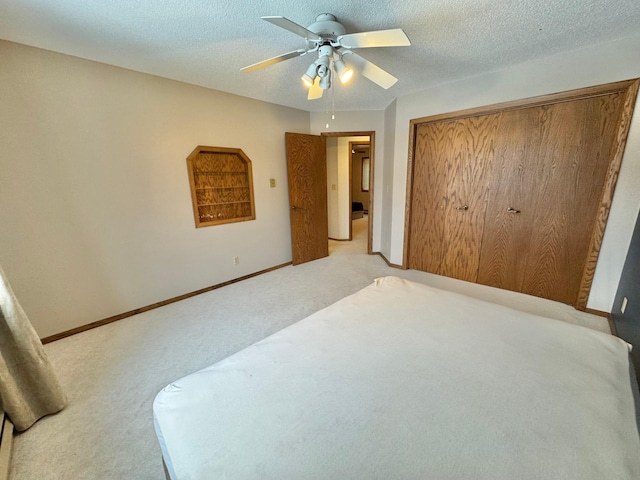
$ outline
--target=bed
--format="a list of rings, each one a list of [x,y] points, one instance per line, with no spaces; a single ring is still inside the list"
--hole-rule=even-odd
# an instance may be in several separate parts
[[[394,277],[383,277],[367,287],[220,362],[170,384],[157,395],[153,406],[155,427],[168,477],[174,480],[199,479],[456,479],[526,479],[627,480],[640,478],[640,438],[636,413],[637,383],[630,381],[629,345],[614,336],[492,304]]]

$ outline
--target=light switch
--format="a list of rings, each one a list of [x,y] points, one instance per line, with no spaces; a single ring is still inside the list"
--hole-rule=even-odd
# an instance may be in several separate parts
[[[271,188],[275,188],[276,186],[276,180],[273,178],[271,178],[270,181],[270,186]]]
[[[332,184],[331,186],[331,190],[336,190],[337,188],[335,184]]]

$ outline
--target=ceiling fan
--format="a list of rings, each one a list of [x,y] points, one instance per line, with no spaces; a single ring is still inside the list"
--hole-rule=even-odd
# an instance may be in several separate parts
[[[313,62],[302,77],[303,82],[309,87],[308,100],[321,98],[324,91],[331,87],[332,70],[336,73],[344,84],[352,77],[354,69],[381,87],[387,89],[397,82],[397,78],[352,51],[359,48],[407,46],[412,45],[402,29],[394,29],[347,34],[344,26],[332,14],[324,13],[317,16],[316,22],[306,28],[282,16],[263,16],[262,19],[298,35],[304,38],[307,43],[306,48],[295,50],[242,68],[241,72],[249,72],[314,52],[318,52],[318,59]]]

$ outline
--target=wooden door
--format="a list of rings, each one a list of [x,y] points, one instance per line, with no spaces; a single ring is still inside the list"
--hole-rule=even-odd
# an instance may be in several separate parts
[[[488,204],[478,277],[480,283],[521,292],[570,304],[576,303],[588,253],[595,219],[598,214],[619,116],[624,102],[622,93],[605,95],[502,113],[496,138],[494,170],[491,176],[494,189]]]
[[[475,281],[477,276],[487,195],[486,175],[489,170],[493,155],[493,139],[497,123],[496,114],[450,121],[423,124],[418,126],[416,132],[410,229],[409,267],[468,281]]]
[[[499,123],[494,144],[494,152],[495,156],[489,176],[491,193],[488,200],[485,218],[485,226],[477,282],[495,287],[521,291],[525,280],[526,269],[521,268],[522,264],[529,262],[532,257],[531,246],[531,238],[536,217],[534,195],[539,182],[535,165],[539,158],[540,150],[539,114],[536,108],[515,110],[499,116]]]
[[[326,149],[324,137],[319,136],[291,133],[286,132],[285,136],[288,176],[289,199],[292,248],[292,263],[296,265],[320,258],[328,256],[328,229],[327,206],[327,192]]]

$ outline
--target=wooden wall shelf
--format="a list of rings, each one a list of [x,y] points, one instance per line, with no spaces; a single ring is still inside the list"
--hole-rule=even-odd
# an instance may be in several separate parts
[[[199,146],[187,157],[187,164],[190,182],[195,223],[198,228],[208,226],[251,220],[255,220],[255,211],[251,162],[241,149],[203,146]]]

